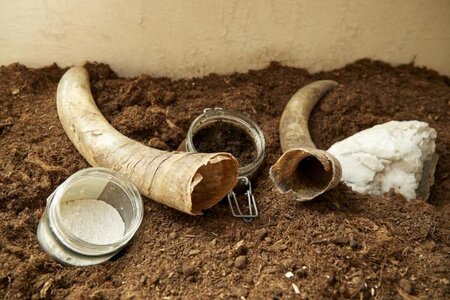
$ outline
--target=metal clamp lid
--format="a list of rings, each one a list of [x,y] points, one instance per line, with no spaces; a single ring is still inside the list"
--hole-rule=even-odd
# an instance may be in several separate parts
[[[249,222],[253,221],[259,214],[257,204],[254,196],[252,192],[252,186],[250,181],[247,177],[243,176],[238,178],[238,182],[242,182],[247,188],[245,195],[247,196],[248,206],[248,213],[246,214],[242,213],[242,211],[234,191],[231,191],[227,196],[230,208],[234,217],[243,218],[244,221]]]

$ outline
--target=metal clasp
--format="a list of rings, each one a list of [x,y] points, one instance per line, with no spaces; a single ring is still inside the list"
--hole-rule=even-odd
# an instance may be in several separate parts
[[[238,186],[241,181],[247,188],[245,195],[247,196],[248,204],[248,214],[243,214],[235,193],[234,190],[227,195],[230,208],[234,217],[243,218],[245,222],[250,222],[254,220],[259,214],[257,204],[254,196],[252,192],[252,188],[250,180],[247,177],[243,176],[238,178]]]
[[[205,108],[203,111],[203,113],[205,113],[211,110],[224,110],[220,107],[216,107],[212,108]]]

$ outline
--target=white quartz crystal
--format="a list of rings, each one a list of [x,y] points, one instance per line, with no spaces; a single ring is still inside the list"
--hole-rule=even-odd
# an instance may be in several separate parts
[[[342,180],[355,191],[361,193],[378,195],[387,192],[391,189],[409,199],[421,198],[425,200],[428,198],[429,188],[432,184],[434,179],[434,171],[438,155],[434,155],[435,147],[436,131],[425,122],[415,121],[391,121],[359,132],[331,146],[329,150],[341,163],[343,172]]]

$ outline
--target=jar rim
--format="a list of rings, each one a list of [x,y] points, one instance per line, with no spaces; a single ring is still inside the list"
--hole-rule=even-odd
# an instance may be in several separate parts
[[[259,126],[252,120],[243,114],[237,111],[217,107],[213,108],[207,108],[192,122],[188,130],[186,146],[188,152],[198,152],[194,144],[193,138],[196,132],[197,131],[207,125],[215,122],[222,121],[228,122],[233,124],[244,130],[252,140],[256,149],[256,158],[251,162],[238,168],[239,176],[250,176],[258,170],[265,156],[265,139],[264,134]]]
[[[53,232],[57,235],[59,239],[65,246],[74,251],[81,254],[91,256],[97,256],[115,252],[127,244],[134,235],[139,227],[143,219],[144,210],[143,203],[141,196],[137,189],[128,177],[110,169],[98,167],[91,167],[79,171],[73,174],[62,183],[49,198],[48,208],[49,218],[49,224]],[[55,203],[54,201],[62,198],[68,186],[75,180],[81,176],[86,175],[97,175],[105,176],[121,188],[126,194],[130,200],[135,213],[129,227],[121,238],[113,243],[105,244],[97,244],[89,242],[78,237],[69,230],[60,219],[60,212],[59,201]]]

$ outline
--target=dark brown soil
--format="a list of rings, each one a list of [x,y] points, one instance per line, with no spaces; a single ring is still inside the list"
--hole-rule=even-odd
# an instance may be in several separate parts
[[[0,298],[76,298],[80,299],[197,298],[207,299],[228,298],[245,299],[290,298],[297,297],[302,299],[341,298],[416,299],[411,297],[442,299],[450,297],[450,241],[450,93],[449,80],[433,71],[408,65],[393,67],[384,63],[361,60],[338,70],[310,75],[304,70],[272,64],[266,69],[247,73],[173,81],[166,78],[153,78],[145,75],[127,79],[119,78],[105,65],[88,64],[95,99],[107,119],[121,132],[146,144],[162,149],[176,149],[185,136],[190,123],[206,107],[218,106],[242,112],[258,123],[266,135],[267,153],[261,176],[254,182],[254,191],[262,215],[250,224],[231,217],[227,204],[219,204],[200,217],[192,217],[146,199],[144,220],[135,238],[117,257],[101,265],[82,268],[61,266],[40,250],[35,233],[48,196],[66,177],[88,165],[71,144],[59,123],[55,103],[56,86],[64,71],[56,66],[31,70],[17,63],[0,69]],[[310,122],[311,134],[316,144],[322,148],[368,127],[391,120],[419,120],[428,122],[438,133],[436,150],[440,157],[429,202],[407,201],[398,196],[373,197],[358,195],[342,185],[308,203],[297,203],[292,195],[279,195],[268,176],[268,169],[280,155],[277,125],[284,105],[297,89],[315,79],[335,79],[342,84],[324,98],[313,111]],[[296,296],[292,283],[298,286],[300,294]],[[284,277],[288,270],[295,275],[291,278]]]
[[[256,149],[255,144],[250,136],[242,129],[228,122],[214,122],[216,123],[206,125],[196,132],[193,137],[193,143],[198,152],[212,153],[217,152],[230,152],[238,161],[240,166],[245,166],[255,160],[256,156]]]

